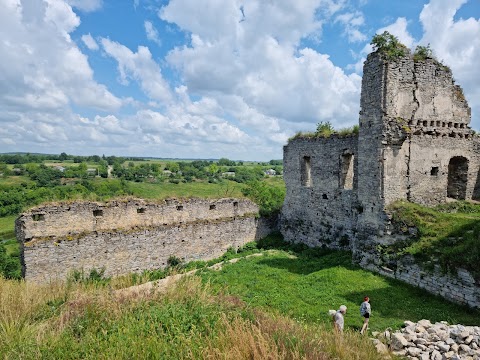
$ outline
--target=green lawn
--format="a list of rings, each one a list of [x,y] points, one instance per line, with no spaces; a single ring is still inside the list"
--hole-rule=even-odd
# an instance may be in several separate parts
[[[460,323],[468,325],[480,325],[480,311],[475,311],[455,305],[415,287],[371,273],[351,264],[351,255],[347,252],[320,253],[310,250],[299,252],[278,250],[273,252],[266,253],[261,257],[254,257],[242,260],[234,264],[227,264],[220,272],[207,270],[202,272],[203,279],[210,282],[217,291],[239,296],[249,305],[280,313],[310,323],[327,323],[331,321],[327,314],[329,309],[337,309],[341,304],[345,304],[349,310],[346,317],[346,326],[353,329],[359,329],[362,323],[362,319],[359,314],[359,306],[366,294],[371,298],[372,314],[370,325],[371,330],[383,330],[388,327],[398,328],[407,320],[415,321],[425,318],[435,322],[444,320],[450,323]]]
[[[14,216],[0,217],[0,242],[1,242],[15,238],[14,229],[14,223],[17,216],[13,215]]]

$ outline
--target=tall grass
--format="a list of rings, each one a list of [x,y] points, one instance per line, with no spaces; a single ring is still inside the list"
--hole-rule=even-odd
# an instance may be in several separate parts
[[[347,333],[340,342],[330,330],[317,325],[304,325],[283,316],[275,316],[255,310],[234,296],[213,295],[208,284],[202,284],[198,277],[191,276],[162,292],[153,291],[139,296],[119,296],[107,288],[83,284],[35,286],[30,286],[24,283],[0,279],[1,298],[0,319],[0,358],[14,359],[135,359],[139,358],[174,359],[380,359],[368,339]]]

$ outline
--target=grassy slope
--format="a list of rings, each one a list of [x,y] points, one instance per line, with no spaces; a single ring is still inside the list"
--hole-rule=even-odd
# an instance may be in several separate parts
[[[350,254],[346,252],[328,252],[285,245],[277,234],[259,244],[268,248],[273,242],[280,250],[263,251],[263,256],[243,259],[233,264],[226,264],[221,271],[204,270],[200,273],[204,281],[202,286],[193,278],[163,294],[148,294],[140,298],[127,296],[113,297],[113,290],[121,283],[127,285],[128,279],[113,280],[104,287],[97,283],[39,286],[0,279],[0,356],[4,357],[72,359],[77,358],[142,358],[281,359],[378,359],[367,337],[360,337],[357,331],[361,324],[358,308],[363,296],[367,294],[372,298],[371,330],[382,330],[387,327],[398,327],[407,319],[415,321],[425,317],[433,321],[447,320],[452,323],[480,324],[480,312],[454,305],[420,290],[366,271],[352,265]],[[347,307],[345,342],[338,342],[333,335],[327,311],[344,303]]]
[[[343,341],[335,337],[331,330],[315,324],[303,325],[284,317],[271,315],[251,308],[237,298],[212,295],[208,286],[203,285],[193,276],[160,294],[148,293],[142,297],[130,296],[115,297],[110,289],[73,283],[66,287],[53,284],[41,287],[0,279],[0,354],[1,358],[42,359],[228,359],[236,360],[247,359],[367,359],[371,360],[382,359],[368,339],[352,333],[346,333]]]
[[[438,297],[433,296],[420,289],[374,274],[352,265],[350,253],[334,252],[318,257],[310,257],[308,253],[291,253],[281,251],[259,258],[249,258],[234,264],[225,266],[221,272],[206,271],[203,275],[204,279],[209,280],[215,289],[239,296],[250,305],[268,310],[272,310],[309,323],[316,322],[328,323],[330,319],[327,314],[328,310],[337,308],[344,303],[349,309],[346,319],[346,326],[357,330],[363,322],[359,314],[359,307],[364,295],[370,295],[373,313],[370,326],[374,330],[381,330],[390,327],[398,328],[406,320],[416,321],[425,318],[435,321],[445,320],[451,323],[480,324],[480,311],[470,311],[463,307],[452,304]]]
[[[403,254],[411,254],[415,256],[421,261],[427,262],[434,258],[442,265],[445,270],[451,270],[462,267],[472,272],[476,278],[480,280],[480,269],[478,265],[480,261],[480,205],[466,202],[457,202],[441,205],[434,208],[429,208],[406,202],[396,202],[389,208],[393,215],[393,221],[400,230],[405,229],[410,226],[418,227],[418,236],[403,243],[396,244],[385,250],[392,253]]]

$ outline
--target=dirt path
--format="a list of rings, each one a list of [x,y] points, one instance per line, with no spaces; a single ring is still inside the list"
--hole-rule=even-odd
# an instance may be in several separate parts
[[[170,286],[175,283],[183,277],[195,274],[199,269],[195,269],[185,273],[178,274],[172,275],[162,279],[141,284],[122,289],[117,290],[114,292],[115,296],[120,298],[127,297],[144,297],[158,292],[163,293]],[[257,253],[242,257],[233,259],[215,264],[207,268],[213,270],[220,270],[225,264],[230,263],[235,263],[242,259],[253,257],[263,256],[264,253]]]

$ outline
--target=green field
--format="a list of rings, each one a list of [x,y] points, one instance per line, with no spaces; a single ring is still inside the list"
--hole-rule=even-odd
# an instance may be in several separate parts
[[[204,182],[182,183],[177,184],[169,183],[148,183],[144,182],[140,183],[130,183],[130,188],[132,191],[134,196],[147,199],[161,199],[170,197],[183,198],[189,198],[193,197],[204,198],[242,197],[241,189],[244,185],[229,180],[225,180],[219,184]]]

